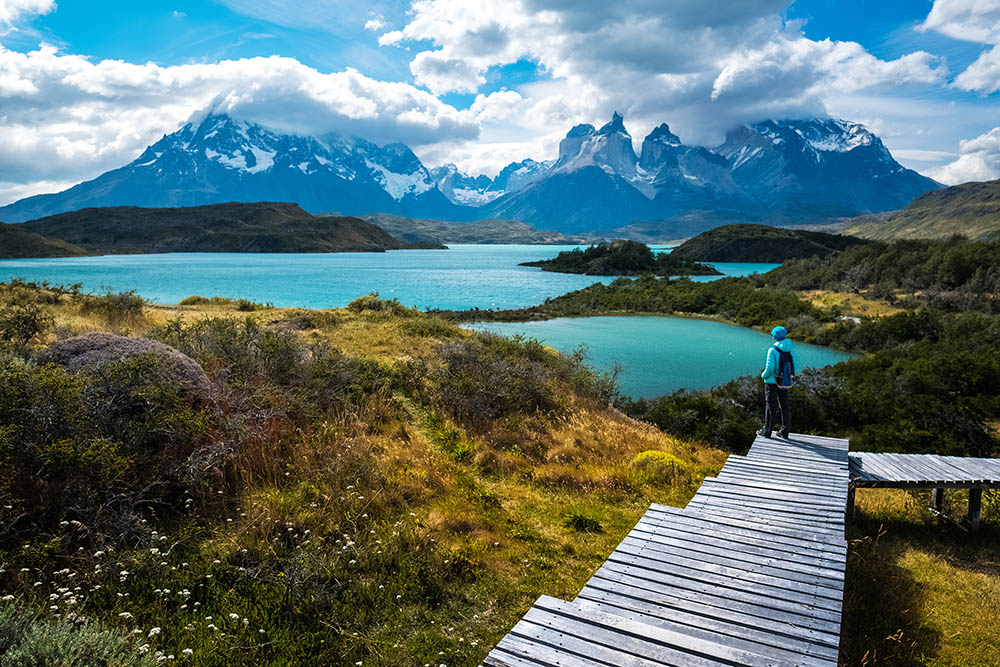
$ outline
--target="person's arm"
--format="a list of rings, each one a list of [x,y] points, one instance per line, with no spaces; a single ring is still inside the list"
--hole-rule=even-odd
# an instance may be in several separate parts
[[[761,375],[761,378],[765,380],[773,379],[776,365],[774,358],[776,355],[772,354],[776,349],[772,347],[767,350],[765,369]]]

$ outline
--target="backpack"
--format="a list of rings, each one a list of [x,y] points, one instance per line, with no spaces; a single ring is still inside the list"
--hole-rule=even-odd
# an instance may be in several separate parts
[[[777,366],[775,373],[775,380],[779,389],[789,389],[794,383],[795,370],[793,357],[791,353],[775,347],[779,355]]]

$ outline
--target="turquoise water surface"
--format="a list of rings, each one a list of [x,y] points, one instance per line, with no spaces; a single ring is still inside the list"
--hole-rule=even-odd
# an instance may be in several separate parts
[[[682,389],[706,390],[740,376],[762,372],[766,351],[772,342],[770,336],[753,330],[705,320],[652,316],[561,318],[545,321],[514,323],[477,323],[469,327],[508,336],[519,334],[535,338],[560,351],[570,352],[582,345],[586,348],[588,364],[607,372],[620,365],[619,385],[624,395],[635,397],[654,397]],[[853,358],[851,354],[816,346],[798,343],[794,349],[796,369],[824,366]]]
[[[83,283],[85,290],[135,290],[142,296],[158,303],[175,303],[190,295],[245,298],[278,306],[319,308],[343,306],[355,298],[376,291],[384,298],[398,298],[403,304],[423,309],[510,308],[526,307],[597,282],[609,283],[613,278],[543,272],[539,268],[517,266],[521,262],[549,258],[574,246],[501,245],[452,245],[449,250],[405,250],[376,253],[288,254],[240,253],[188,253],[145,255],[113,255],[96,257],[0,260],[0,281],[17,277],[56,284]],[[771,270],[777,264],[721,263],[716,265],[725,275],[743,275]],[[695,277],[702,281],[713,277]]]

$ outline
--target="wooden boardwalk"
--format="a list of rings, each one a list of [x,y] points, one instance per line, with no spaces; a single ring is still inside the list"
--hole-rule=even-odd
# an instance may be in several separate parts
[[[653,504],[571,603],[543,595],[483,662],[492,667],[627,667],[740,665],[833,667],[837,664],[847,546],[843,535],[849,483],[848,441],[795,434],[788,440],[757,438],[746,456],[730,456],[717,478],[707,478],[685,510]]]
[[[933,489],[931,510],[943,516],[943,495],[945,489],[969,489],[968,525],[975,531],[979,527],[983,489],[1000,488],[1000,459],[977,458],[931,455],[873,453],[858,452],[849,455],[851,486],[848,499],[849,511],[853,509],[854,488],[865,487],[880,488],[924,488]]]

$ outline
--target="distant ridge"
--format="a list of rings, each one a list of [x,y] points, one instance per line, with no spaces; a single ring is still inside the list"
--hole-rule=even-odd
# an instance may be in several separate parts
[[[159,208],[121,207],[91,208],[45,217],[18,225],[20,229],[62,239],[98,254],[129,254],[183,252],[260,252],[293,253],[367,251],[380,251],[413,247],[396,239],[375,225],[353,217],[314,217],[295,204],[276,202],[241,203],[232,202],[194,207]]]
[[[982,182],[971,182],[923,194],[903,209],[877,215],[861,216],[844,221],[844,233],[879,240],[906,239],[942,239],[957,234],[973,239],[1000,240],[1000,180]]]

